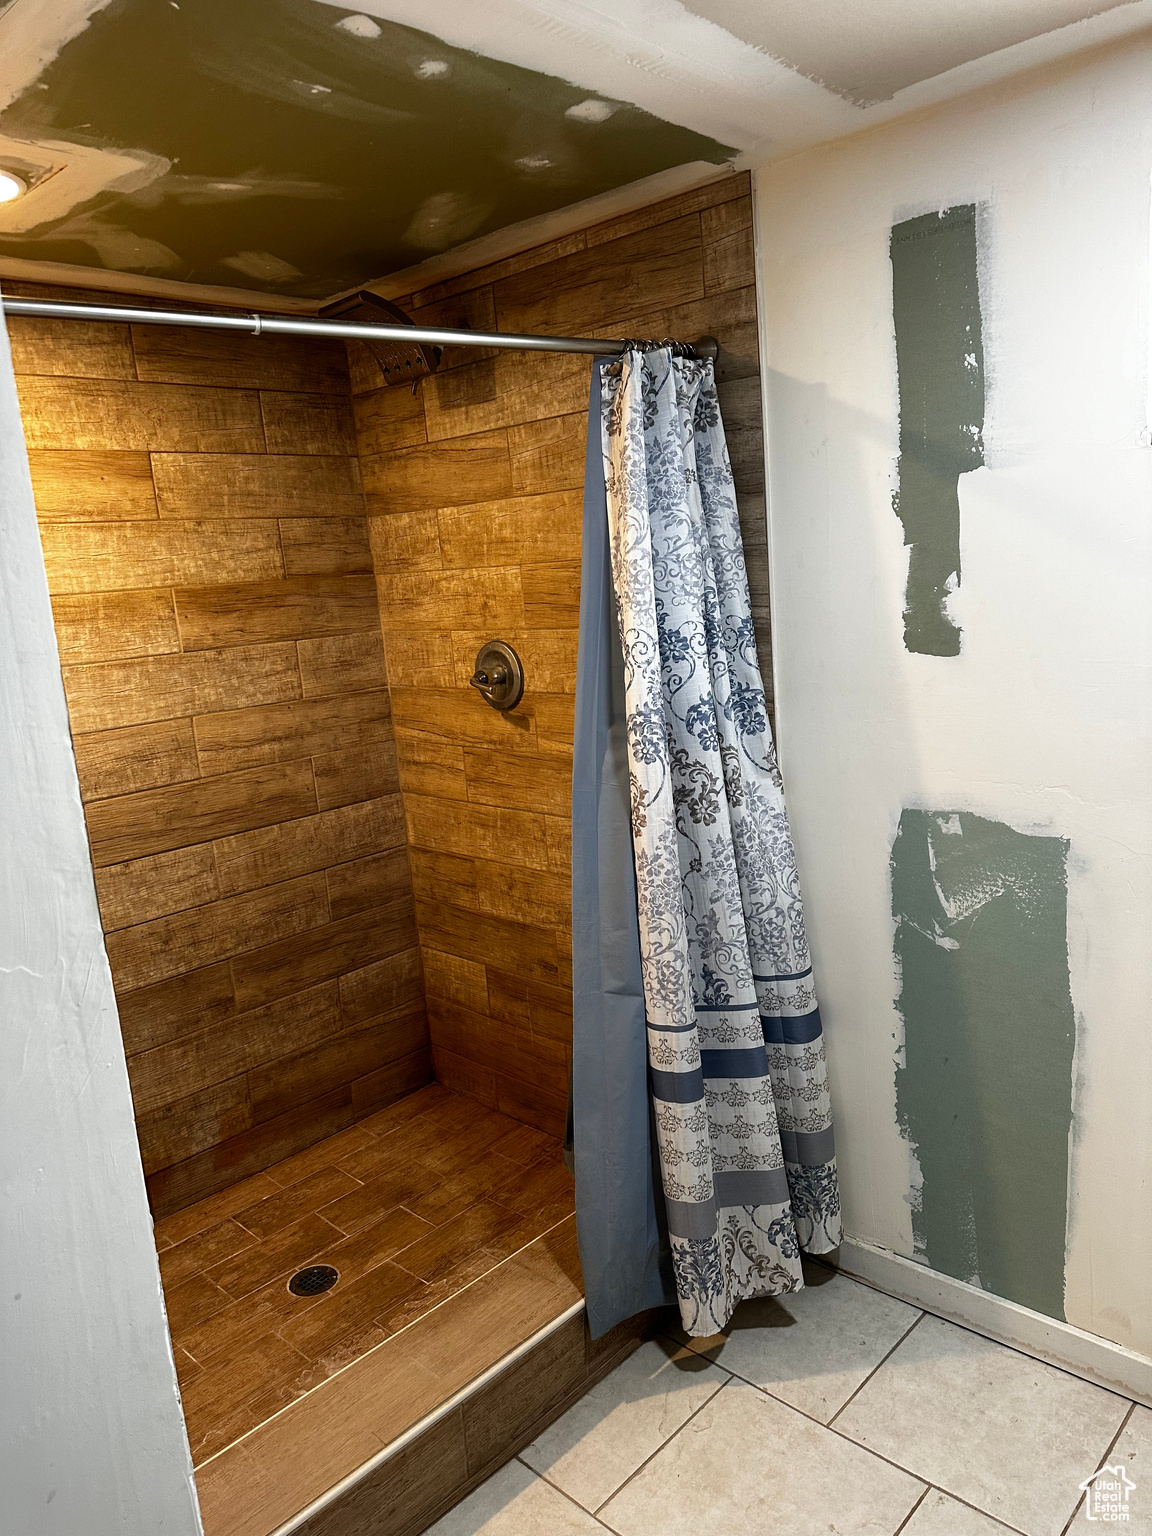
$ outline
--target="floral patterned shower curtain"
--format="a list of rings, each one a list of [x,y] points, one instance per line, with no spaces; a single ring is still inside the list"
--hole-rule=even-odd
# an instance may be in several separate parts
[[[650,1085],[678,1296],[684,1328],[695,1337],[720,1331],[739,1300],[793,1290],[802,1284],[800,1252],[827,1253],[840,1241],[840,1210],[823,1042],[795,860],[758,664],[736,503],[711,362],[677,357],[664,347],[600,364],[601,421],[611,558],[624,671],[631,809]]]

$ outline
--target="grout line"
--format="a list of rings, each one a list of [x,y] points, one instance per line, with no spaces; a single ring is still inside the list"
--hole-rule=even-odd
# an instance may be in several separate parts
[[[281,1163],[291,1161],[293,1157],[300,1156],[303,1152],[315,1150],[316,1147],[322,1146],[327,1142],[345,1134],[345,1132],[358,1126],[363,1127],[364,1121],[358,1121],[338,1132],[333,1133],[331,1136],[322,1138],[320,1142],[315,1143],[310,1147],[302,1148],[300,1153],[295,1153],[281,1160]],[[311,1176],[306,1174],[286,1185],[276,1185],[272,1195],[262,1196],[250,1202],[253,1205],[260,1203],[263,1199],[271,1199],[285,1192],[286,1190],[294,1187],[305,1179]],[[381,1141],[385,1136],[393,1134],[396,1130],[400,1129],[404,1126],[413,1123],[410,1121],[401,1121],[389,1131],[379,1132],[372,1132],[365,1129],[364,1133],[369,1136],[372,1141]],[[187,1237],[180,1239],[181,1243],[189,1241],[193,1237],[199,1236],[211,1226],[218,1224],[218,1220],[237,1219],[235,1214],[230,1217],[216,1218],[218,1219],[206,1223],[204,1227],[188,1234]],[[262,1170],[256,1174],[238,1182],[241,1184],[250,1182],[255,1179],[259,1179],[265,1177],[273,1179],[275,1185],[275,1179],[272,1172],[272,1168],[281,1166],[281,1164],[275,1164],[266,1169]],[[224,1190],[214,1192],[212,1195],[205,1196],[201,1201],[193,1202],[193,1206],[185,1207],[181,1209],[181,1211],[170,1213],[172,1215],[181,1214],[185,1210],[192,1209],[196,1205],[215,1199],[217,1195],[224,1192]],[[341,1172],[347,1172],[338,1161],[333,1161],[332,1163],[324,1165],[336,1169]],[[368,1181],[366,1180],[356,1180],[357,1184],[361,1187]],[[246,1077],[247,1072],[242,1072],[235,1075],[237,1078]],[[235,1189],[238,1185],[225,1186],[225,1189]],[[167,1216],[159,1219],[161,1221],[168,1220]],[[231,959],[221,963],[231,964]],[[176,1246],[176,1244],[170,1244],[170,1246]],[[349,1173],[348,1177],[353,1177]],[[347,1234],[351,1236],[356,1234]]]
[[[832,1429],[834,1421],[881,1366],[905,1340],[925,1315],[921,1313],[854,1391],[830,1419],[826,1422],[773,1392],[769,1388],[747,1376],[743,1376],[738,1370],[712,1359],[705,1351],[692,1350],[697,1357],[708,1360],[718,1368],[725,1371],[732,1377],[750,1386],[795,1412],[824,1428]],[[664,1339],[680,1348],[691,1347],[663,1330],[657,1330]],[[842,1438],[853,1444],[859,1444],[838,1430],[833,1430]],[[904,1472],[909,1469],[900,1467]],[[890,1465],[899,1466],[897,1462]]]
[[[1019,1527],[1012,1525],[1005,1519],[992,1515],[987,1511],[979,1507],[948,1489],[941,1488],[933,1483],[930,1487],[953,1501],[966,1507],[985,1518],[996,1521],[1016,1536],[1029,1536],[1028,1532],[1023,1532]]]
[[[256,389],[258,413],[260,424],[260,431],[262,447],[255,451],[259,454],[269,454],[268,438],[264,398],[264,391],[259,388]]]
[[[139,364],[136,352],[132,322],[127,322],[125,327],[127,331],[127,343],[132,365],[132,382],[147,382],[142,379],[139,370]],[[151,455],[149,450],[145,450],[149,452],[149,459]]]
[[[555,1223],[512,1254],[499,1261],[483,1273],[424,1313],[392,1334],[368,1351],[329,1376],[307,1392],[296,1398],[258,1425],[216,1452],[201,1465],[207,1465],[209,1461],[229,1450],[248,1436],[301,1403],[348,1371],[353,1370],[377,1350],[384,1348],[430,1316],[436,1311],[455,1300],[466,1291],[490,1275],[503,1264],[507,1263],[532,1244],[545,1237],[571,1217],[563,1217],[560,1222]],[[465,1385],[460,1391],[469,1391],[474,1387],[474,1382]],[[441,1412],[438,1408],[429,1411],[435,1413]],[[582,1297],[580,1306],[584,1305]]]
[[[890,1466],[894,1469],[921,1482],[926,1481],[922,1475],[882,1454],[873,1448],[853,1439],[843,1432],[775,1394],[757,1383],[741,1376],[727,1367],[717,1366],[718,1369],[727,1370],[731,1376],[758,1391],[792,1412],[796,1413],[810,1422],[835,1435],[847,1444],[864,1451],[870,1456]],[[665,1333],[664,1337],[673,1343],[680,1343]],[[949,1497],[956,1497],[947,1490],[940,1490],[949,1493]],[[909,1327],[904,1337],[913,1330]]]
[[[826,1424],[821,1420],[808,1413],[782,1398],[776,1396],[765,1388],[757,1383],[752,1381],[727,1367],[721,1366],[714,1361],[708,1361],[720,1370],[727,1371],[729,1377],[751,1387],[763,1395],[771,1398],[782,1406],[798,1414],[819,1427],[828,1430],[847,1444],[859,1450],[863,1450],[868,1455],[888,1465],[894,1469],[922,1483],[927,1483],[924,1492],[917,1501],[916,1505],[910,1512],[904,1523],[898,1529],[894,1536],[899,1536],[899,1531],[904,1530],[904,1526],[918,1507],[927,1493],[934,1490],[944,1494],[949,1498],[971,1509],[975,1512],[989,1519],[998,1520],[1000,1524],[1004,1526],[1006,1530],[1013,1532],[1015,1536],[1027,1536],[1027,1533],[1021,1532],[1017,1527],[1011,1526],[1008,1522],[1003,1520],[996,1516],[991,1515],[986,1511],[971,1503],[951,1490],[930,1482],[922,1475],[878,1452],[873,1448],[862,1443],[852,1439],[841,1431],[832,1427],[831,1423]],[[912,1324],[895,1346],[888,1353],[884,1358],[886,1360],[911,1332],[921,1318],[917,1318],[915,1323]],[[677,1340],[666,1332],[659,1335],[669,1343],[684,1347],[681,1341]],[[719,1392],[712,1396],[708,1401],[712,1402],[719,1396]],[[1121,1429],[1117,1431],[1117,1439],[1124,1426],[1122,1424]],[[707,1359],[707,1356],[701,1355],[698,1357]],[[1062,1532],[1060,1536],[1066,1536],[1066,1532]],[[1130,1414],[1124,1419],[1127,1424],[1127,1418]],[[847,1407],[847,1402],[842,1406]],[[668,1438],[673,1439],[674,1435]],[[880,1369],[878,1365],[875,1369]],[[621,1487],[626,1486],[622,1483]],[[853,1392],[853,1396],[857,1395]],[[631,1481],[630,1477],[627,1481]],[[604,1508],[603,1504],[600,1508]]]
[[[1106,1464],[1135,1410],[1136,1403],[1132,1402],[1120,1425],[1101,1458],[1096,1469],[1097,1473]],[[1086,1494],[1081,1494],[1067,1522],[1061,1532],[1061,1536],[1067,1536],[1086,1498]]]
[[[568,1219],[568,1215],[564,1215],[558,1222],[554,1222],[535,1237],[530,1238],[523,1242],[509,1253],[499,1257],[494,1257],[488,1268],[484,1270],[481,1274],[475,1276],[466,1284],[460,1286],[459,1290],[455,1291],[450,1296],[446,1296],[443,1300],[411,1320],[410,1324],[406,1324],[404,1329],[397,1330],[396,1332],[388,1331],[386,1338],[382,1339],[378,1345],[373,1346],[374,1349],[378,1348],[387,1343],[391,1339],[396,1337],[398,1333],[406,1331],[407,1328],[415,1325],[441,1306],[445,1304],[473,1284],[484,1278],[507,1261],[525,1250],[540,1238],[545,1236]],[[346,1234],[328,1217],[324,1215],[323,1207],[309,1214],[318,1215],[325,1223],[331,1227],[336,1238],[336,1245],[358,1234]],[[334,1372],[330,1375],[325,1377],[287,1403],[277,1412],[282,1412],[293,1406],[307,1396],[313,1391],[323,1386],[327,1381],[332,1379],[332,1375],[340,1374],[340,1372]],[[270,1199],[277,1197],[312,1175],[303,1175],[301,1179],[294,1181],[293,1185],[282,1186],[275,1191],[274,1195],[266,1197]],[[312,1260],[317,1261],[325,1256],[326,1253],[330,1252],[334,1244],[328,1242],[324,1247],[312,1255]],[[359,1363],[365,1356],[373,1351],[368,1349],[362,1354],[347,1362],[346,1366],[340,1369],[350,1369]],[[239,1304],[255,1294],[255,1292],[250,1292],[244,1297],[239,1297],[229,1296],[226,1306]],[[410,1125],[413,1121],[407,1120],[395,1125],[393,1125],[390,1130],[384,1132],[384,1136],[391,1136],[406,1125]],[[291,1273],[291,1270],[285,1270],[264,1284],[266,1285],[275,1284],[278,1280],[283,1280],[287,1275]],[[270,1335],[283,1340],[283,1324],[282,1324],[270,1330]],[[234,1222],[246,1232],[250,1232],[248,1228],[244,1228],[242,1223],[239,1222],[238,1218],[242,1211],[234,1213],[231,1217],[225,1218]],[[370,1141],[375,1141],[379,1142],[383,1138],[377,1135],[373,1132],[366,1132]],[[414,1276],[418,1283],[427,1289],[429,1283],[420,1276]],[[256,1241],[257,1249],[266,1239],[261,1239],[254,1233],[249,1233]],[[183,1241],[191,1241],[201,1234],[191,1234]],[[182,1342],[178,1346],[174,1340],[174,1347],[179,1347],[184,1349],[185,1353],[189,1353],[186,1347]],[[250,1243],[245,1249],[239,1250],[241,1254],[247,1252],[253,1247]],[[329,1140],[338,1138],[344,1132],[338,1132],[335,1138],[326,1138]],[[338,1163],[332,1163],[330,1166],[334,1168],[339,1168]],[[196,1364],[204,1365],[203,1361],[197,1359]],[[407,1209],[407,1207],[393,1207],[392,1209]],[[316,1357],[308,1357],[313,1364]],[[225,1450],[229,1446],[222,1446],[221,1451]],[[516,1166],[509,1162],[509,1168]],[[436,1230],[435,1225],[429,1230]],[[396,1262],[396,1255],[391,1262]],[[275,1417],[279,1414],[274,1414],[269,1417]],[[419,1119],[420,1115],[416,1115],[415,1119]],[[264,1288],[264,1286],[256,1288],[259,1290]],[[221,1260],[222,1264],[229,1261]],[[401,1255],[407,1250],[401,1250]],[[257,1201],[252,1204],[258,1204],[261,1202]],[[242,1435],[237,1438],[246,1438]],[[247,1430],[246,1434],[253,1432]],[[238,1257],[238,1254],[230,1257]],[[189,1354],[189,1358],[195,1358]],[[212,1455],[221,1454],[217,1452]],[[212,1459],[210,1456],[206,1461]],[[316,1145],[323,1145],[322,1142]],[[423,1236],[428,1236],[426,1232]],[[261,1427],[258,1425],[253,1428]],[[414,1241],[420,1241],[419,1238]],[[228,1444],[234,1444],[234,1441]]]
[[[868,1375],[836,1411],[827,1423],[830,1429],[838,1418],[886,1362],[911,1334],[921,1321],[925,1315],[922,1310],[892,1347],[887,1352]]]
[[[848,1444],[860,1449],[897,1470],[922,1482],[926,1481],[923,1475],[877,1451],[872,1447],[853,1439],[842,1431],[836,1428],[834,1422],[863,1387],[879,1369],[882,1364],[895,1352],[925,1316],[936,1315],[922,1311],[921,1314],[877,1365],[861,1385],[857,1388],[827,1424],[782,1398],[778,1397],[768,1389],[736,1372],[729,1367],[719,1366],[717,1362],[711,1361],[720,1369],[727,1370],[732,1378],[741,1381],[759,1391],[764,1395],[769,1397],[821,1427],[828,1429]],[[931,1489],[941,1492],[949,1498],[971,1509],[975,1512],[990,1519],[996,1520],[1009,1531],[1016,1533],[1016,1536],[1027,1536],[1017,1527],[1013,1526],[1006,1520],[999,1516],[993,1515],[959,1495],[949,1488],[945,1488],[933,1483],[929,1483],[926,1492]],[[1103,1466],[1111,1454],[1123,1431],[1129,1421],[1136,1406],[1135,1402],[1130,1402],[1125,1416],[1103,1456],[1096,1470]],[[1067,1536],[1073,1520],[1083,1501],[1082,1497],[1078,1501],[1066,1525],[1062,1528],[1060,1536]],[[667,1333],[661,1333],[663,1337],[671,1343],[682,1345],[681,1341],[677,1340]],[[1061,1371],[1063,1375],[1072,1376],[1072,1373]],[[1008,1345],[1000,1345],[1007,1350],[1012,1348]],[[1011,1352],[1019,1354],[1024,1352],[1014,1350]],[[701,1353],[702,1359],[708,1357]],[[972,1333],[976,1330],[964,1330]],[[1024,1358],[1033,1359],[1034,1357],[1027,1356]],[[990,1342],[999,1343],[998,1339]],[[1060,1367],[1052,1367],[1059,1371]],[[987,1337],[982,1334],[978,1337]],[[910,1512],[909,1519],[914,1511]],[[895,1536],[900,1536],[898,1531]],[[877,1287],[869,1287],[875,1290]],[[877,1294],[889,1294],[883,1292]],[[900,1531],[905,1527],[901,1526]]]
[[[716,1402],[733,1378],[731,1373],[725,1372],[713,1362],[709,1362],[712,1368],[724,1374],[727,1378],[716,1391],[712,1393],[632,1472],[592,1513],[595,1517],[639,1475],[663,1450],[667,1448],[698,1415],[707,1407]]]
[[[1028,1534],[999,1517],[994,1515],[958,1495],[951,1490],[929,1481],[924,1492],[904,1522],[893,1536],[899,1536],[928,1495],[933,1492],[938,1493],[952,1501],[967,1508],[984,1519],[993,1521],[1015,1536],[1028,1536]]]
[[[985,1519],[993,1520],[1015,1536],[1029,1536],[1029,1533],[1024,1532],[1001,1517],[990,1513],[957,1494],[952,1490],[930,1482],[928,1491],[934,1491],[971,1510]]]
[[[1109,1386],[1101,1376],[1085,1374],[1060,1363],[1053,1355],[1018,1345],[986,1329],[960,1320],[953,1313],[942,1310],[938,1304],[920,1307],[926,1314],[951,1327],[959,1329],[1014,1353],[1035,1364],[1058,1372],[1125,1401],[1141,1401],[1115,1386]],[[808,1256],[811,1262],[820,1264],[834,1274],[839,1274],[881,1295],[913,1307],[922,1305],[883,1287],[878,1282],[846,1268],[838,1268],[826,1263],[825,1256]],[[1085,1335],[1105,1344],[1113,1344],[1099,1335]],[[1075,1327],[1053,1318],[1048,1320],[1059,1326]],[[891,1255],[903,1261],[904,1255]],[[1077,1329],[1080,1334],[1086,1331]]]
[[[512,1460],[520,1463],[530,1474],[536,1480],[543,1483],[557,1493],[577,1509],[585,1516],[590,1518],[607,1530],[612,1529],[598,1520],[594,1513],[588,1510],[564,1489],[533,1467],[523,1459],[523,1454],[519,1453]],[[499,1474],[499,1467],[486,1481]]]
[[[928,1496],[933,1490],[933,1485],[927,1485],[904,1519],[893,1534],[893,1536],[898,1536],[904,1531]]]

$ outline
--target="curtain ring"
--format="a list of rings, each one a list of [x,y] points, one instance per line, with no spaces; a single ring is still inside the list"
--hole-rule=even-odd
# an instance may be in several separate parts
[[[261,319],[260,315],[256,313],[252,313],[250,317],[254,323],[252,333],[250,333],[256,336],[261,335],[262,329]]]

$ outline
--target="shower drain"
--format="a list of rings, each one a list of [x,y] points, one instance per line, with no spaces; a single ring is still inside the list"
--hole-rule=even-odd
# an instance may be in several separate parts
[[[315,1296],[333,1288],[339,1277],[338,1271],[333,1267],[326,1265],[316,1265],[301,1269],[289,1281],[288,1288],[295,1295],[305,1297]]]

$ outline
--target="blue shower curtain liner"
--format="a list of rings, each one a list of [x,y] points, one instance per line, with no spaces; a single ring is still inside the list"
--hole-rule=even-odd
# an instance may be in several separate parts
[[[681,358],[662,347],[594,365],[586,473],[573,817],[574,1001],[573,1105],[578,1235],[592,1332],[670,1297],[668,1257],[683,1327],[694,1337],[719,1332],[740,1300],[801,1287],[800,1251],[827,1252],[840,1242],[840,1211],[823,1042],[794,855],[759,670],[735,496],[711,362]]]
[[[603,459],[600,438],[600,373],[593,365],[586,463],[573,782],[573,1111],[578,1243],[591,1334],[595,1339],[637,1312],[675,1300],[662,1197],[654,1171],[642,973],[630,823],[623,667],[611,584]]]

